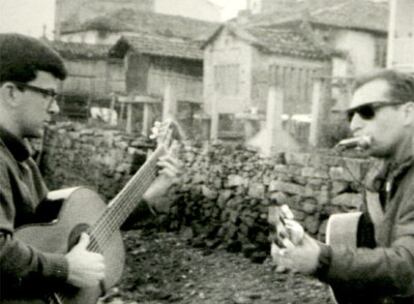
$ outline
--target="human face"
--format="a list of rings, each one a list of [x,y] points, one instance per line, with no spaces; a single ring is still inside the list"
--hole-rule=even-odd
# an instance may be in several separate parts
[[[49,94],[46,92],[56,92],[58,85],[58,80],[52,75],[50,73],[39,71],[36,78],[28,83],[27,82],[28,87],[21,86],[23,89],[20,96],[22,101],[19,104],[19,123],[20,129],[18,134],[22,137],[40,137],[42,134],[43,128],[46,123],[51,120],[51,115],[59,113],[59,108],[53,94]]]
[[[354,136],[370,136],[372,140],[371,146],[367,151],[373,156],[383,158],[392,157],[401,142],[405,134],[404,121],[404,114],[400,106],[401,102],[396,101],[395,105],[391,105],[392,100],[390,93],[390,85],[384,80],[374,80],[367,83],[356,90],[352,98],[348,113],[355,113],[351,116],[350,127]],[[360,110],[370,105],[372,110]]]

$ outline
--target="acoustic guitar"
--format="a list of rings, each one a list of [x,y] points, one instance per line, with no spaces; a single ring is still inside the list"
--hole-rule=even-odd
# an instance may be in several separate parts
[[[158,140],[158,146],[115,198],[108,205],[101,199],[100,195],[90,189],[83,187],[72,188],[50,192],[48,200],[39,206],[44,222],[24,226],[16,231],[15,237],[37,249],[45,252],[66,254],[77,243],[82,233],[87,231],[91,240],[87,250],[103,254],[105,261],[105,279],[98,287],[84,288],[77,288],[69,285],[61,290],[57,290],[48,294],[44,298],[34,299],[4,300],[3,304],[43,304],[47,303],[60,304],[95,304],[103,293],[118,282],[123,272],[125,256],[124,246],[119,228],[133,211],[145,192],[156,178],[158,169],[156,164],[160,156],[164,155],[171,144],[171,139],[166,139],[166,141]]]
[[[333,246],[344,246],[350,248],[364,247],[371,248],[375,247],[375,238],[373,225],[378,225],[384,216],[379,201],[378,194],[366,190],[367,206],[368,212],[370,216],[370,222],[367,221],[362,212],[354,212],[334,214],[329,217],[326,230],[326,244]],[[300,242],[302,232],[296,228],[295,230],[286,226],[286,220],[293,220],[293,214],[289,216],[290,211],[286,212],[280,207],[272,207],[269,207],[269,222],[274,226],[276,233],[273,234],[272,250],[276,252],[276,248],[280,248],[294,246]],[[340,285],[336,285],[330,284],[330,290],[331,296],[334,302],[339,304],[374,303],[378,302],[373,302],[375,295],[359,294]]]
[[[372,248],[376,247],[375,234],[374,226],[379,226],[384,217],[383,211],[379,199],[378,193],[366,190],[365,193],[366,200],[367,214],[360,212],[354,212],[334,214],[329,217],[326,230],[326,244],[334,246],[344,246],[350,248],[358,248],[363,247],[368,248]],[[330,287],[332,298],[337,304],[366,303],[382,303],[383,298],[379,299],[376,295],[370,294],[359,294],[353,290],[349,290],[340,285],[331,284]]]

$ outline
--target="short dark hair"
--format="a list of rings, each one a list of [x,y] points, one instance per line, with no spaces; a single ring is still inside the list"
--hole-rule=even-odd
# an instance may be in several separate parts
[[[391,69],[382,69],[366,75],[364,75],[356,79],[354,84],[353,91],[354,92],[359,88],[368,83],[375,80],[383,80],[387,82],[390,86],[390,98],[396,101],[406,102],[410,101],[414,101],[414,75],[412,74],[402,72]]]
[[[37,72],[40,71],[51,73],[55,77],[61,80],[65,79],[67,75],[67,71],[64,65],[63,59],[52,49],[44,43],[37,39],[19,34],[11,33],[7,33],[5,34],[0,34],[0,83],[8,81],[16,81],[26,83],[33,80],[37,77]]]

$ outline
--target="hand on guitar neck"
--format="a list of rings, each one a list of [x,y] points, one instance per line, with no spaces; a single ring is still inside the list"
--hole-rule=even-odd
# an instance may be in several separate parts
[[[158,147],[163,147],[165,150],[165,154],[159,158],[157,164],[159,167],[158,176],[144,194],[143,197],[152,208],[159,212],[167,212],[170,206],[171,200],[163,199],[166,193],[181,173],[183,165],[181,161],[177,157],[179,146],[178,140],[185,137],[182,129],[177,122],[170,120],[163,122],[155,122],[150,138],[157,140]]]

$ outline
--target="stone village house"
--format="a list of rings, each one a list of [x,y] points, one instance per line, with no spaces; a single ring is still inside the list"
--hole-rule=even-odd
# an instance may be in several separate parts
[[[126,85],[126,102],[139,106],[143,116],[137,120],[142,121],[142,131],[146,135],[155,118],[160,119],[162,110],[161,104],[164,98],[171,98],[178,107],[180,115],[179,120],[190,120],[186,122],[191,127],[194,112],[199,111],[202,101],[203,54],[200,48],[200,42],[192,42],[173,37],[141,35],[143,36],[122,36],[111,48],[109,52],[110,58],[123,59]]]
[[[334,77],[346,79],[364,71],[385,66],[386,58],[386,46],[388,18],[388,8],[386,4],[352,0],[333,1],[329,0],[310,1],[308,6],[302,8],[294,3],[303,5],[304,1],[281,1],[278,11],[262,13],[255,15],[245,15],[224,25],[211,36],[203,46],[205,55],[204,86],[204,110],[220,125],[227,124],[228,130],[237,123],[234,118],[241,112],[262,112],[266,110],[267,93],[270,86],[275,85],[282,87],[284,94],[283,110],[286,115],[310,114],[312,101],[312,83],[316,76]],[[221,137],[217,132],[219,128],[212,128],[212,138]],[[343,103],[346,98],[342,98],[338,103]]]
[[[129,96],[134,99],[131,95],[148,96],[147,101],[159,103],[168,83],[179,101],[185,101],[192,105],[187,107],[192,111],[193,105],[201,103],[202,95],[202,78],[203,56],[200,46],[200,41],[212,33],[218,24],[179,16],[159,14],[149,11],[126,9],[119,9],[105,15],[99,16],[80,24],[76,22],[63,22],[60,34],[61,41],[51,42],[67,61],[69,70],[69,77],[61,90],[66,95],[76,92],[85,95],[83,99],[84,103],[90,99],[95,100],[100,100],[102,106],[108,107],[114,95]],[[109,56],[109,49],[113,50]],[[142,67],[137,69],[141,63]]]

